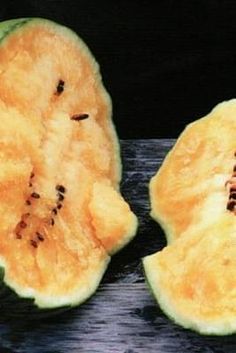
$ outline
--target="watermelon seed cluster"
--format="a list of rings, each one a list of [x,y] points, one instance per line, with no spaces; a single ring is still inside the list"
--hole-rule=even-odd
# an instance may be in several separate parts
[[[55,186],[57,193],[57,202],[56,206],[52,210],[53,216],[50,220],[50,226],[54,226],[55,222],[54,217],[58,214],[58,210],[62,209],[62,203],[64,200],[66,189],[64,186],[59,184]],[[16,239],[22,239],[22,232],[27,226],[26,219],[25,221],[26,214],[24,214],[21,220],[18,224],[16,228]],[[37,231],[35,234],[37,238],[30,239],[30,243],[34,248],[38,248],[38,242],[44,241],[44,235]],[[60,78],[57,84],[56,89],[54,94],[58,96],[64,92],[65,85],[65,81]],[[89,114],[85,113],[81,113],[79,114],[75,114],[70,117],[71,120],[77,122],[89,118]],[[32,205],[32,199],[40,199],[40,194],[34,190],[30,195],[26,202],[27,207]],[[30,176],[29,187],[33,187],[32,179],[34,178],[35,174],[32,172]],[[27,217],[31,214],[27,213]]]
[[[56,188],[57,194],[57,206],[52,209],[52,213],[55,215],[57,215],[59,209],[60,210],[62,208],[62,204],[63,203],[59,202],[64,200],[64,195],[66,191],[66,188],[62,185],[56,185],[55,190]],[[36,236],[36,238],[30,240],[30,244],[35,248],[39,247],[38,246],[38,243],[44,241],[44,235],[37,231],[35,234]],[[50,220],[50,224],[52,227],[55,223],[55,222],[54,218],[51,218]]]
[[[57,216],[58,211],[63,207],[62,202],[64,201],[66,189],[63,185],[59,184],[55,186],[55,188],[57,192],[57,200],[56,205],[57,206],[52,209],[52,213]],[[27,219],[30,215],[29,211],[28,213],[23,214],[21,221],[17,224],[16,231],[16,238],[18,239],[22,239],[22,231],[27,228]],[[36,237],[32,239],[30,239],[30,245],[36,248],[38,247],[38,243],[44,241],[45,237],[44,236],[41,232],[37,231],[35,233]],[[40,198],[40,194],[35,191],[31,193],[30,197],[34,199],[38,199]],[[32,187],[32,180],[34,177],[34,173],[31,173],[30,179],[29,186]],[[50,220],[50,224],[52,227],[55,223],[53,216]],[[26,203],[29,207],[32,203],[30,199],[27,199]]]

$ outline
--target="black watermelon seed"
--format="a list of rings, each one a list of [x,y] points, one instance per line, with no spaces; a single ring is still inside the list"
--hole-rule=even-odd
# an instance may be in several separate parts
[[[42,234],[38,232],[36,232],[37,237],[40,241],[44,241],[44,238]]]
[[[64,199],[64,195],[63,195],[59,193],[58,195],[58,199],[59,201],[63,201]]]
[[[22,220],[21,222],[20,220],[19,226],[22,228],[26,228],[27,226],[26,222]]]
[[[30,243],[33,247],[37,248],[38,246],[37,242],[34,240],[32,239],[31,238]]]
[[[57,209],[55,208],[51,211],[56,215],[57,213]]]
[[[56,186],[56,190],[62,193],[65,193],[66,192],[66,188],[62,185],[60,185],[60,184]]]
[[[232,200],[230,200],[227,204],[227,210],[232,211],[233,211],[236,204],[236,201]]]
[[[56,94],[59,95],[64,91],[64,87],[65,83],[64,81],[60,79],[57,86],[56,90]]]
[[[236,192],[232,192],[234,193],[230,193],[230,199],[232,199],[236,200]]]
[[[89,118],[89,114],[85,113],[81,114],[76,114],[72,116],[71,117],[70,119],[75,121],[79,121],[84,120],[88,118]]]
[[[32,197],[36,199],[40,198],[40,195],[38,193],[34,192],[31,194],[31,198]]]

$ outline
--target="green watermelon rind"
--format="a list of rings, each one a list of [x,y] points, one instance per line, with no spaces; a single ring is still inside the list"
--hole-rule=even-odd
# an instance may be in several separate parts
[[[22,18],[20,19],[16,19],[4,21],[0,23],[0,41],[1,45],[2,43],[7,36],[12,33],[19,28],[24,25],[32,19],[28,18]]]

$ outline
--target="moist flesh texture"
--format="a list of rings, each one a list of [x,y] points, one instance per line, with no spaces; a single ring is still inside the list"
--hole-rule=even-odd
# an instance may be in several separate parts
[[[21,296],[34,298],[37,305],[43,307],[50,307],[79,304],[94,292],[105,270],[110,258],[109,253],[114,253],[130,240],[135,232],[137,224],[136,218],[119,193],[120,169],[119,149],[116,135],[111,119],[111,104],[110,99],[102,85],[98,67],[84,43],[69,30],[48,21],[38,19],[13,21],[0,26],[0,32],[6,36],[1,38],[0,57],[0,140],[0,188],[1,192],[0,217],[1,240],[0,245],[0,263],[5,269],[5,282]],[[117,216],[112,218],[112,208]],[[108,211],[102,214],[101,208]]]
[[[144,267],[148,282],[160,305],[170,318],[185,327],[193,329],[204,334],[226,335],[236,331],[235,301],[236,285],[235,260],[236,256],[235,238],[236,230],[235,214],[236,196],[236,147],[235,143],[236,113],[236,99],[220,104],[206,117],[195,122],[186,128],[169,154],[157,174],[151,179],[150,190],[152,209],[152,215],[160,222],[167,233],[169,245],[161,251],[144,259]]]
[[[210,334],[223,335],[235,332],[236,328],[236,313],[235,309],[236,301],[235,297],[236,287],[235,282],[236,274],[235,270],[236,248],[236,224],[234,218],[227,214],[220,217],[216,223],[185,233],[174,243],[168,246],[162,251],[144,258],[145,272],[152,291],[158,300],[159,304],[169,317],[186,328],[190,328],[204,334]]]
[[[180,136],[172,150],[170,151],[159,170],[151,180],[150,184],[151,214],[164,227],[169,242],[173,242],[184,232],[194,224],[201,224],[205,225],[216,221],[219,215],[227,211],[225,206],[228,200],[228,189],[225,183],[231,178],[235,161],[235,137],[233,132],[236,127],[236,122],[235,118],[236,110],[236,100],[222,103],[215,107],[209,115],[190,124]]]

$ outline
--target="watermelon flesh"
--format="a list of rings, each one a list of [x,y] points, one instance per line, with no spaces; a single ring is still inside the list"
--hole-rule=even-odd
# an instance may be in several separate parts
[[[217,105],[207,116],[188,125],[178,139],[175,145],[169,153],[161,167],[151,180],[150,185],[151,215],[156,220],[163,226],[169,243],[173,242],[181,236],[189,228],[194,224],[198,224],[206,225],[216,221],[221,214],[227,212],[226,206],[229,198],[229,185],[225,183],[231,179],[235,162],[235,138],[233,132],[236,126],[235,114],[236,112],[236,99]]]
[[[69,29],[43,19],[20,19],[6,22],[0,25],[1,44],[0,49],[0,114],[2,121],[0,125],[0,190],[1,194],[0,209],[0,228],[1,232],[0,251],[0,263],[5,272],[4,283],[13,289],[20,297],[33,298],[38,307],[47,308],[80,304],[94,293],[103,275],[112,254],[119,250],[134,236],[137,226],[137,219],[118,191],[121,174],[121,166],[118,141],[111,118],[111,101],[102,84],[98,66],[85,44]]]
[[[190,124],[181,135],[163,163],[160,169],[150,182],[150,191],[153,217],[159,221],[166,233],[169,245],[161,251],[147,257],[143,260],[146,277],[153,293],[162,308],[172,320],[183,326],[197,331],[203,334],[225,335],[236,332],[236,315],[235,311],[236,275],[235,270],[236,248],[236,224],[235,220],[236,204],[236,149],[234,132],[236,127],[236,99],[216,105],[209,115]]]
[[[230,215],[226,214],[218,218],[217,222],[207,226],[192,230],[182,234],[180,238],[160,252],[144,258],[144,265],[148,283],[152,292],[157,299],[159,304],[164,311],[172,320],[186,328],[194,330],[205,335],[227,335],[236,332],[236,304],[235,295],[236,287],[235,283],[236,273],[236,224],[234,218]]]

